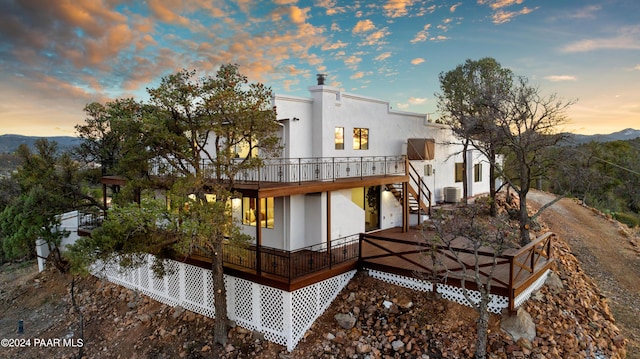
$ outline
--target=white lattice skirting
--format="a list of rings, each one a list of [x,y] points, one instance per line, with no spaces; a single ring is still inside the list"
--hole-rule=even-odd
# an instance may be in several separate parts
[[[414,278],[402,276],[394,274],[367,269],[370,276],[386,282],[415,290],[429,292],[433,291],[433,285],[431,282]],[[462,288],[452,286],[439,283],[437,285],[437,291],[443,298],[463,305],[470,306],[470,304],[465,297]],[[531,296],[532,292],[540,288],[544,283],[550,271],[548,269],[544,274],[533,283],[514,300],[514,308],[518,307],[527,300]],[[489,311],[496,314],[500,314],[503,309],[508,308],[509,302],[507,297],[495,295],[492,294],[489,306]],[[475,303],[479,301],[481,296],[478,291],[468,290],[468,294]]]
[[[292,292],[288,292],[231,276],[225,275],[225,285],[227,292],[228,317],[242,327],[262,333],[266,340],[285,346],[291,352],[313,323],[328,307],[357,271],[354,270]],[[149,255],[146,259],[146,264],[138,268],[124,271],[116,264],[101,266],[97,264],[94,268],[104,268],[99,271],[94,270],[94,275],[105,277],[112,282],[145,294],[157,301],[173,306],[180,306],[191,311],[214,318],[213,285],[211,270],[198,267],[175,261],[167,260],[168,274],[162,278],[156,278],[152,269],[153,257]]]

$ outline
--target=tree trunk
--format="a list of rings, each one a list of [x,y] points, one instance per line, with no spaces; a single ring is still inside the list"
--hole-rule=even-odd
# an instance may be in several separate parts
[[[212,273],[213,279],[214,301],[215,316],[214,329],[214,341],[223,346],[227,344],[227,320],[227,306],[226,289],[224,285],[223,264],[222,253],[223,247],[221,238],[215,238],[213,244],[214,252],[212,258]]]
[[[478,311],[479,317],[477,321],[477,343],[475,357],[477,359],[485,359],[486,357],[487,350],[489,319],[488,304],[492,298],[487,294],[483,295],[478,305]]]
[[[526,200],[527,191],[521,189],[519,194],[520,198],[519,214],[520,232],[520,244],[523,245],[530,243],[529,224],[529,217],[527,209]]]
[[[496,172],[495,168],[496,164],[496,151],[492,143],[489,150],[490,158],[489,178],[490,184],[490,214],[493,218],[497,216],[496,193]]]
[[[467,204],[468,192],[468,188],[467,167],[468,159],[467,154],[469,143],[469,141],[470,140],[466,139],[463,146],[463,166],[462,171],[463,193],[463,203]]]

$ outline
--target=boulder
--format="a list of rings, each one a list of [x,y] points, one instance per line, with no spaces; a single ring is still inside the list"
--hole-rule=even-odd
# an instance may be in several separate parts
[[[335,319],[342,328],[346,329],[350,329],[354,327],[356,322],[356,317],[355,317],[351,314],[339,313],[341,314],[336,314],[334,317]]]
[[[521,337],[532,343],[536,335],[536,327],[530,314],[521,306],[518,310],[516,315],[506,317],[502,319],[500,325],[501,329],[507,333],[517,342]]]

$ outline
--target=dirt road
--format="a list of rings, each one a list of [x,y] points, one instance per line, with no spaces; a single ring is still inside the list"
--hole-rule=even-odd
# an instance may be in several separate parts
[[[581,205],[572,199],[565,198],[543,211],[540,217],[550,229],[557,234],[571,246],[573,253],[581,263],[583,269],[596,283],[607,298],[617,323],[629,341],[627,345],[628,358],[640,359],[640,244],[637,237],[633,237],[627,229],[626,233],[620,224],[587,207]],[[527,197],[529,205],[536,210],[555,197],[550,194],[533,190]]]

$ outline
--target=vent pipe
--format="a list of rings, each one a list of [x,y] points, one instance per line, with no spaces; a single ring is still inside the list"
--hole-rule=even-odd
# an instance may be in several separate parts
[[[325,84],[326,74],[317,74],[317,85],[323,85]]]

